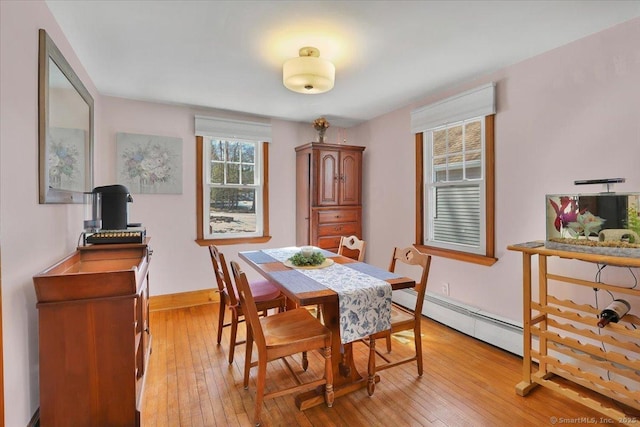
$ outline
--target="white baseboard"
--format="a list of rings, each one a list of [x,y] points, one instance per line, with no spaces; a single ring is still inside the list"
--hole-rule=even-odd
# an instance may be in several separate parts
[[[523,356],[523,330],[522,325],[501,317],[461,303],[436,294],[426,293],[422,314],[438,322],[446,325],[463,333],[515,354]],[[416,293],[412,291],[399,291],[394,293],[393,301],[407,307],[415,306]]]

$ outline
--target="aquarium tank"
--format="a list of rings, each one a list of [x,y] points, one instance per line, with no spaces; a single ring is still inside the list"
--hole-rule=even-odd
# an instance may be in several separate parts
[[[626,248],[640,250],[640,193],[598,193],[596,194],[562,194],[546,195],[546,246],[551,247],[563,245],[584,246],[594,248]]]

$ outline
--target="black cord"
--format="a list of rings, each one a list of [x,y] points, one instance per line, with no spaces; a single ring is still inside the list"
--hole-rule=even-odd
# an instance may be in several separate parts
[[[637,287],[638,283],[638,279],[633,271],[634,270],[630,267],[627,267],[630,273],[634,279],[634,285],[629,289],[633,289]]]

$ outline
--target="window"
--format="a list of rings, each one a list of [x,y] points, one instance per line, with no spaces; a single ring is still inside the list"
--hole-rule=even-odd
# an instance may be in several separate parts
[[[490,266],[498,260],[494,256],[494,124],[494,85],[490,84],[412,112],[412,129],[416,136],[417,195],[416,206],[416,245],[422,252]]]
[[[447,249],[460,250],[484,255],[484,208],[484,175],[483,158],[484,136],[484,117],[456,123],[424,132],[425,154],[425,184],[426,204],[429,208],[425,213],[426,230],[424,241],[430,245]]]
[[[244,137],[222,136],[209,136],[216,133],[228,134],[221,125],[228,125],[232,121],[196,117],[196,132],[209,134],[205,136],[197,136],[196,143],[198,168],[197,173],[197,242],[202,245],[207,245],[213,242],[217,244],[234,244],[252,242],[264,242],[269,240],[268,231],[268,143],[255,139],[258,135],[252,134],[249,128],[239,128]],[[210,128],[218,126],[220,130]]]
[[[233,141],[205,138],[205,163],[203,167],[205,171],[204,195],[205,207],[209,208],[205,214],[204,237],[208,239],[242,237],[254,237],[262,235],[262,191],[260,175],[260,144],[252,141]]]

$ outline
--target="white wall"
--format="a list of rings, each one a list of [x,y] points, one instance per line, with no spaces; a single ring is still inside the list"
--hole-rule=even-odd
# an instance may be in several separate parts
[[[74,249],[81,229],[83,214],[81,205],[38,205],[38,29],[44,28],[61,51],[94,98],[96,115],[101,113],[101,102],[93,83],[78,60],[45,3],[41,1],[0,1],[0,162],[0,230],[2,234],[2,311],[4,362],[5,425],[10,426],[25,426],[38,406],[38,335],[36,302],[32,276]],[[96,122],[96,135],[100,130],[100,124]]]
[[[405,108],[377,118],[352,130],[358,140],[366,141],[366,159],[364,167],[364,223],[368,262],[385,266],[390,258],[390,248],[395,245],[406,246],[414,243],[415,205],[415,158],[414,137],[410,132],[410,110],[491,81],[497,82],[497,114],[495,123],[496,167],[496,256],[500,259],[495,265],[488,267],[437,257],[432,263],[428,291],[439,293],[444,282],[449,283],[452,299],[518,322],[522,319],[521,254],[505,250],[509,244],[545,238],[545,194],[604,191],[600,186],[576,187],[572,181],[579,179],[626,177],[626,183],[615,185],[615,191],[640,192],[640,43],[640,19],[636,18],[620,25],[465,84],[427,97]],[[588,279],[594,278],[596,265],[570,263],[557,266]],[[603,278],[611,277],[626,285],[634,283],[629,272],[607,269]],[[574,290],[561,288],[558,292],[572,298]],[[593,292],[588,289],[585,302],[593,303]],[[603,294],[601,301],[609,301]]]

